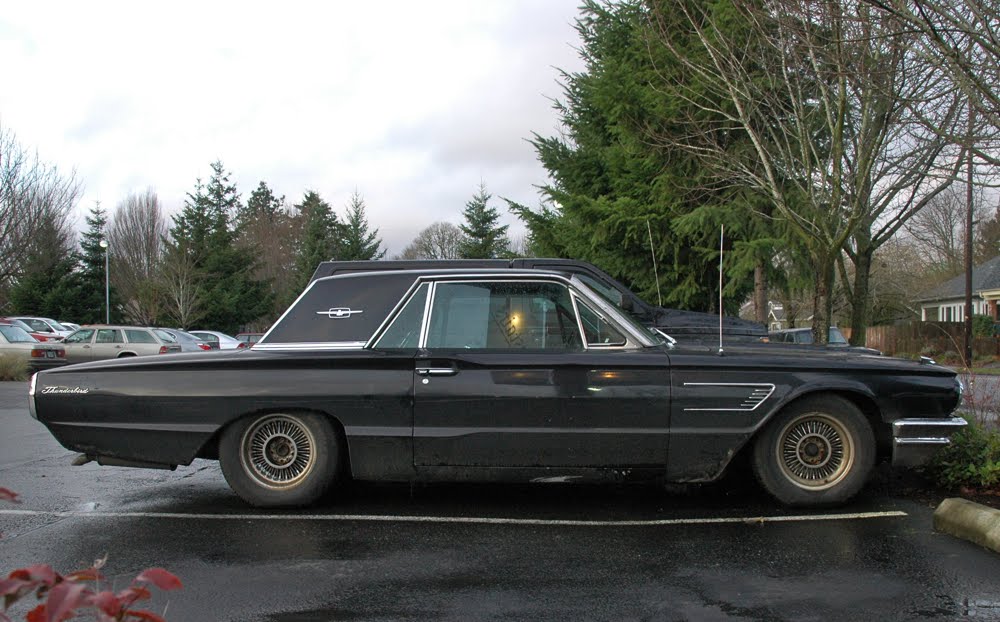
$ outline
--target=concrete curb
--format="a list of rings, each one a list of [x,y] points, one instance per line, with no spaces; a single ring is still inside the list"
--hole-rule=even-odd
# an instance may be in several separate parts
[[[939,504],[933,515],[933,525],[935,529],[975,543],[994,551],[1000,553],[1000,510],[995,509],[960,498],[948,498]]]

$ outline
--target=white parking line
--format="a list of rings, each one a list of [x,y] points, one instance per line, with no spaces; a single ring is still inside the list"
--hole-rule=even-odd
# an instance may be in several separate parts
[[[305,514],[217,514],[134,512],[110,512],[46,511],[2,509],[0,516],[33,516],[57,518],[158,518],[208,520],[330,521],[349,522],[451,523],[495,525],[569,526],[595,527],[696,525],[707,524],[754,524],[796,522],[852,520],[906,517],[907,513],[900,511],[778,516],[662,519],[648,520],[587,520],[535,519],[441,516],[326,514],[315,515]]]

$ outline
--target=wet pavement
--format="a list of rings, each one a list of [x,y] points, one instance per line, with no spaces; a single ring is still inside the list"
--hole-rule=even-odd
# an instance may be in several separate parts
[[[0,485],[21,492],[22,504],[0,506],[0,573],[41,561],[68,572],[107,554],[106,574],[118,589],[147,566],[162,566],[179,575],[186,586],[181,591],[156,595],[151,608],[172,621],[477,620],[902,620],[1000,619],[1000,556],[931,529],[932,506],[895,493],[891,477],[883,477],[848,506],[825,512],[791,511],[772,503],[745,474],[694,491],[669,493],[654,487],[448,485],[350,485],[321,506],[305,511],[274,512],[250,509],[229,491],[215,462],[199,461],[173,472],[70,465],[73,455],[54,442],[43,427],[27,415],[24,383],[0,383]]]

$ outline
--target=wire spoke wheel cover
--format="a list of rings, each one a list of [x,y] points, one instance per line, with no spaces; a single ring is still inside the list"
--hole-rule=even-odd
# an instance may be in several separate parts
[[[311,430],[303,421],[293,416],[281,414],[264,417],[254,422],[243,435],[240,444],[240,460],[245,471],[263,486],[276,489],[293,488],[306,479],[314,466],[317,447],[317,443]]]
[[[838,419],[821,412],[807,412],[799,415],[786,424],[777,435],[775,453],[780,471],[790,482],[803,489],[816,491],[826,489],[836,485],[850,473],[855,460],[855,442],[847,429]]]

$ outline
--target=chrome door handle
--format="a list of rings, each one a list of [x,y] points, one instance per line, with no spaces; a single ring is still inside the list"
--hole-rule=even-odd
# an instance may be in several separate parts
[[[455,375],[459,372],[457,369],[449,367],[445,368],[423,367],[417,367],[416,370],[417,374],[423,376],[448,376]]]

